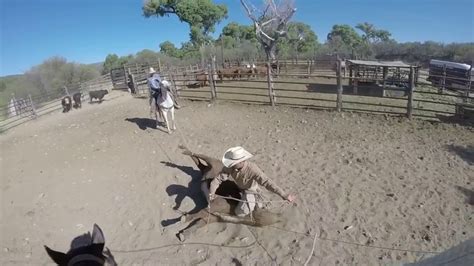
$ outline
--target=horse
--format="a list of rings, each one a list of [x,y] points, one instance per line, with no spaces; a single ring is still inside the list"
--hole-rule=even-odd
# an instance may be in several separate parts
[[[161,82],[160,93],[157,97],[153,97],[151,104],[152,110],[155,114],[156,122],[156,128],[158,128],[159,123],[158,114],[164,119],[168,133],[171,134],[169,122],[167,115],[169,111],[171,113],[172,127],[173,130],[176,130],[176,126],[174,112],[174,106],[175,104],[171,96],[170,87],[170,83],[165,80]]]
[[[111,265],[117,265],[116,261],[108,248],[104,252],[105,242],[105,238],[101,229],[98,225],[94,224],[92,235],[89,233],[77,237],[72,241],[70,250],[66,253],[61,252],[50,249],[47,245],[44,246],[47,253],[54,262],[59,265],[71,265],[75,266],[86,265],[94,266]]]

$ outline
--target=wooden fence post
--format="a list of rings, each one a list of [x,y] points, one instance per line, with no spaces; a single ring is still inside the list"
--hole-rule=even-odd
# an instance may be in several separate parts
[[[356,95],[358,94],[358,90],[359,76],[358,74],[361,73],[358,71],[360,71],[358,66],[355,66],[354,74],[353,87],[353,94]]]
[[[311,61],[307,60],[307,74],[309,79],[309,75],[311,74],[311,69],[310,62]]]
[[[472,71],[472,64],[469,70],[467,82],[466,87],[465,97],[463,100],[464,103],[468,102],[468,99],[471,88],[472,74],[470,73],[474,73]]]
[[[277,73],[276,72],[277,76],[280,74],[280,61],[277,61],[277,71],[276,69]]]
[[[124,80],[124,86],[128,87],[128,83],[127,70],[124,64],[123,68]]]
[[[37,117],[37,115],[35,107],[32,99],[31,94],[28,95],[31,109],[33,115],[33,119],[36,119]]]
[[[130,74],[130,80],[131,78],[130,83],[131,87],[130,89],[132,94],[137,94],[137,89],[138,87],[135,80],[134,74]]]
[[[337,101],[336,108],[338,112],[341,112],[342,110],[342,97],[343,91],[341,70],[342,68],[342,63],[338,56],[337,61],[337,68],[336,72],[337,76]]]
[[[275,97],[273,85],[271,71],[271,66],[270,61],[267,61],[267,82],[269,93],[269,95],[271,106],[275,106]]]
[[[211,101],[214,101],[215,99],[215,90],[213,80],[212,68],[211,64],[208,64],[208,68],[207,66],[208,72],[208,79],[211,92]]]
[[[413,110],[413,96],[415,88],[415,78],[414,67],[412,66],[411,65],[410,70],[409,85],[408,92],[407,111],[407,116],[410,120],[412,118]]]
[[[214,97],[217,98],[217,77],[216,60],[216,56],[214,55],[212,55],[211,61],[212,79],[213,86],[214,92]]]
[[[446,84],[446,65],[443,66],[443,71],[442,75],[441,86],[438,92],[439,93],[441,94],[444,93],[445,88]]]
[[[349,85],[352,86],[353,86],[353,68],[352,64],[347,65],[347,60],[346,62],[346,68],[349,67]]]

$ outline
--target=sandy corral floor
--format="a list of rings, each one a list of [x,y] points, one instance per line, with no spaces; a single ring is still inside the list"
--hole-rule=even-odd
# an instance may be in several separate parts
[[[34,265],[51,263],[43,248],[44,243],[57,250],[67,251],[73,238],[90,230],[95,222],[102,227],[109,247],[120,265],[180,265],[201,263],[207,265],[269,265],[273,263],[284,265],[302,265],[310,254],[314,235],[318,236],[310,265],[374,265],[412,262],[431,255],[412,251],[442,251],[474,236],[473,206],[474,170],[474,136],[472,128],[379,116],[263,106],[182,101],[183,108],[176,112],[178,131],[170,135],[153,127],[154,121],[150,120],[146,100],[124,96],[98,104],[84,104],[83,109],[64,114],[58,112],[17,127],[0,136],[1,150],[1,248],[0,265]],[[299,196],[296,204],[272,204],[272,210],[284,213],[287,220],[272,227],[251,228],[241,225],[212,224],[193,235],[186,243],[211,243],[219,246],[199,244],[179,245],[175,233],[184,226],[177,224],[163,227],[160,221],[180,216],[172,207],[184,197],[179,210],[188,211],[203,200],[198,190],[197,170],[190,158],[181,154],[177,148],[178,144],[187,144],[193,151],[219,157],[231,146],[242,145],[255,154],[254,161],[284,189]],[[270,199],[280,199],[268,193]]]

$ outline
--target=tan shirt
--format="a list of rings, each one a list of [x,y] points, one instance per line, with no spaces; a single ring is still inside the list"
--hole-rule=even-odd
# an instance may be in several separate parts
[[[264,187],[268,190],[272,192],[277,194],[284,199],[287,199],[288,195],[268,177],[264,173],[257,165],[251,162],[246,161],[244,166],[241,170],[232,169],[229,174],[240,189],[245,190],[252,192],[256,192],[260,185]],[[210,194],[214,194],[217,189],[222,182],[227,179],[225,176],[221,175],[214,179],[211,183],[210,188]]]

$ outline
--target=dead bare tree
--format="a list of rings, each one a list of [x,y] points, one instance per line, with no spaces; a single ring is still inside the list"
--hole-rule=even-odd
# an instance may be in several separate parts
[[[271,72],[271,64],[276,61],[275,51],[277,42],[280,37],[286,36],[287,32],[286,30],[288,22],[296,11],[293,0],[263,0],[264,5],[260,9],[251,4],[246,0],[239,0],[245,9],[250,19],[252,20],[256,30],[256,35],[266,54],[267,60],[267,77],[270,101],[273,107],[275,104],[275,95],[273,87],[273,82]]]

